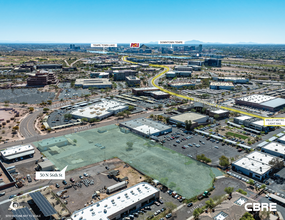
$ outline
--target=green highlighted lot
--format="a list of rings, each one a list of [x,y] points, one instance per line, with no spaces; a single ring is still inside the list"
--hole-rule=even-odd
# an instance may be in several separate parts
[[[132,133],[125,129],[114,125],[109,126],[103,127],[70,134],[60,137],[49,139],[34,143],[43,154],[55,164],[55,166],[62,170],[68,164],[67,170],[73,170],[91,164],[112,158],[117,157],[129,164],[141,172],[159,181],[187,198],[190,198],[210,188],[212,180],[217,176],[223,175],[219,170],[206,165],[176,152],[152,141]]]
[[[231,136],[235,137],[240,138],[244,140],[248,138],[247,136],[242,135],[230,132],[228,132],[225,134]]]

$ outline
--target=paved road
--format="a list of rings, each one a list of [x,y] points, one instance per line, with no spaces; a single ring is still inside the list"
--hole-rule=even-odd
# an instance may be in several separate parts
[[[42,113],[42,109],[36,111],[31,114],[30,114],[25,118],[22,120],[19,126],[20,133],[21,133],[24,138],[29,138],[38,135],[38,131],[36,131],[34,124],[35,121],[39,114]]]
[[[67,66],[71,66],[70,65],[65,59],[64,62],[65,62]]]
[[[75,132],[73,131],[78,131],[78,128],[70,128],[70,129],[59,131],[52,132],[48,134],[44,135],[41,135],[37,133],[34,133],[34,135],[26,137],[25,140],[15,141],[16,142],[11,142],[4,144],[0,145],[0,150],[9,147],[22,144],[26,144],[41,140],[60,136],[69,134]],[[149,112],[132,116],[128,118],[126,118],[119,120],[114,120],[98,123],[92,126],[82,126],[83,129],[80,130],[87,130],[91,129],[105,126],[130,120],[143,117],[146,117],[152,114],[156,114],[163,113],[163,111],[151,111],[153,112]]]
[[[186,96],[172,92],[161,87],[156,84],[157,80],[167,72],[169,71],[169,67],[161,65],[154,65],[150,64],[150,66],[155,67],[164,68],[165,70],[154,77],[151,82],[154,87],[156,87],[162,91],[179,98],[196,101],[197,102],[204,103],[204,104],[216,107],[230,111],[237,112],[242,114],[247,115],[254,117],[261,118],[265,118],[265,117],[255,114],[247,112],[237,109],[229,107],[227,107],[213,103],[194,97]],[[135,64],[139,64],[137,63],[128,61],[126,58],[128,56],[123,57],[124,61],[129,62]]]

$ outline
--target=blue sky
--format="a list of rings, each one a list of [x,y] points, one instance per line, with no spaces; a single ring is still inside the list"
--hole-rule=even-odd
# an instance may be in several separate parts
[[[85,43],[115,43],[146,42],[162,40],[199,40],[205,42],[235,43],[240,42],[275,43],[285,44],[285,0],[194,0],[178,0],[174,1],[166,0],[150,0],[134,1],[128,0],[92,0],[83,0],[79,1],[69,0],[50,0],[46,1],[24,0],[0,0],[0,42],[9,41],[32,42]]]

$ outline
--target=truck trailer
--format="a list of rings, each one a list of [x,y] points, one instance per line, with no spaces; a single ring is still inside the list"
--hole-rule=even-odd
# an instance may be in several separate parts
[[[107,188],[107,193],[109,194],[118,190],[126,187],[128,183],[127,181],[123,181],[121,182],[120,182]]]

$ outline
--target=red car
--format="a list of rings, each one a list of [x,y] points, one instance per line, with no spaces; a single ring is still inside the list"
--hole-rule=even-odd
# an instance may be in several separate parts
[[[18,193],[17,196],[23,195],[22,194],[22,193]]]
[[[183,149],[187,149],[183,146],[182,147]]]
[[[72,178],[70,178],[71,183],[72,182],[74,182],[76,181]]]

